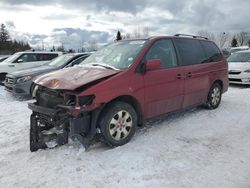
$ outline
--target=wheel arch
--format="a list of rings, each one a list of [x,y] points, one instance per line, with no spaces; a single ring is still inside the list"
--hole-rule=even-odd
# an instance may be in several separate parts
[[[223,90],[223,81],[219,79],[218,79],[214,81],[211,87],[216,83],[217,83],[221,86],[222,92]]]
[[[5,72],[0,72],[0,78],[3,74],[5,76],[9,73]]]
[[[114,103],[118,101],[124,102],[130,104],[135,110],[137,115],[138,121],[138,125],[141,126],[143,125],[144,120],[143,115],[143,111],[141,106],[137,99],[132,96],[128,95],[124,95],[117,97],[113,99],[104,105],[103,109],[101,110],[103,111],[110,105],[108,104]],[[98,118],[99,120],[100,118],[100,117],[102,113],[103,112],[101,112]]]
[[[5,76],[9,73],[5,72],[1,72],[0,75],[0,84],[1,86],[1,81],[4,81],[5,80]]]

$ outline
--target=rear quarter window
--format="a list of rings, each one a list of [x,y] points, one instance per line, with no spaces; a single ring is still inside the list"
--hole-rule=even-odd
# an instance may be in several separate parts
[[[59,54],[42,54],[42,58],[43,60],[41,61],[49,61],[59,56],[57,55]]]
[[[179,53],[180,59],[181,60],[180,62],[182,66],[184,66],[198,64],[202,63],[206,59],[206,55],[202,46],[199,40],[189,39],[185,39],[182,38],[178,39],[174,39],[176,47]]]
[[[223,57],[222,53],[221,52],[217,46],[212,42],[208,41],[200,41],[205,51],[207,62],[214,62],[221,61]]]

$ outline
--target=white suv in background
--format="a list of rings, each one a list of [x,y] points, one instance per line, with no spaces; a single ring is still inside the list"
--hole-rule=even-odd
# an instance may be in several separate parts
[[[14,54],[2,62],[1,61],[0,68],[0,85],[2,85],[4,80],[5,80],[5,76],[6,74],[21,70],[29,68],[37,67],[46,63],[57,57],[63,53],[61,52],[37,52],[29,51],[25,51],[23,52],[19,52]]]

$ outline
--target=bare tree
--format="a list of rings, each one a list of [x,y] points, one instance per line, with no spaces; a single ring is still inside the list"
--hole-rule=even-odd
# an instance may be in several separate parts
[[[139,26],[135,29],[134,29],[132,33],[127,33],[125,36],[126,39],[135,38],[139,38],[148,37],[149,35],[149,27],[143,27]]]
[[[148,37],[149,35],[149,27],[143,27],[142,30],[143,37]]]
[[[198,30],[197,35],[201,36],[206,37],[210,40],[214,41],[215,43],[216,39],[215,34],[211,32],[202,30],[200,31],[199,32]]]
[[[97,51],[97,47],[98,49],[97,44],[96,40],[91,40],[89,43],[89,51]]]
[[[57,51],[65,52],[65,48],[63,44],[61,45],[56,48],[56,52]]]
[[[141,37],[140,28],[139,26],[138,28],[134,29],[133,34],[134,38],[140,38]]]
[[[238,42],[239,46],[241,46],[247,43],[248,37],[249,39],[249,34],[246,32],[241,32],[236,34],[236,38]]]
[[[131,39],[131,35],[132,34],[128,33],[124,36],[124,39]]]
[[[218,39],[215,41],[218,41],[219,47],[222,48],[225,46],[226,42],[228,42],[230,34],[229,36],[229,33],[225,32],[222,32],[218,34],[216,38]]]

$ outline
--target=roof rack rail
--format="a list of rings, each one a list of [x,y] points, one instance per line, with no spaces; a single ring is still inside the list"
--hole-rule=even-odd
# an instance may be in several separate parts
[[[184,34],[176,34],[173,36],[177,36],[177,37],[181,36],[185,36],[195,38],[199,38],[207,40],[209,39],[207,37],[199,36],[192,35]]]

